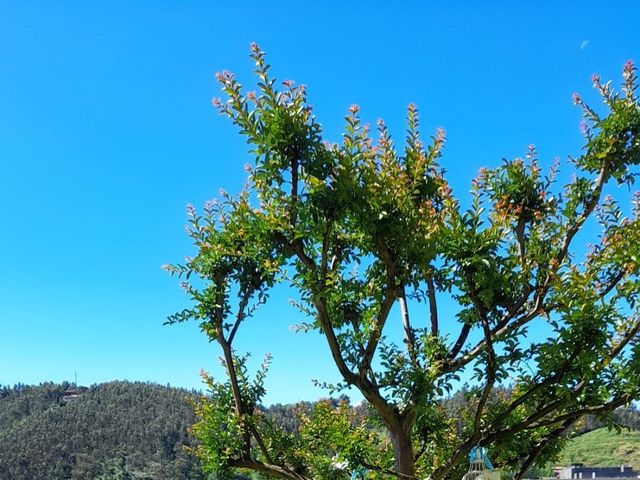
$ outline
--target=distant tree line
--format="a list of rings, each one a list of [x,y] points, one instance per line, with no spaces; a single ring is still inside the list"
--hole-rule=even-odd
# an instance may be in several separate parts
[[[592,431],[602,427],[611,426],[624,428],[632,430],[640,431],[640,412],[633,403],[628,406],[618,408],[612,412],[600,416],[592,415],[585,415],[581,417],[566,430],[564,436],[573,436],[578,435]],[[465,385],[455,393],[442,401],[444,407],[452,417],[459,419],[457,427],[459,431],[464,427],[462,418],[469,407],[468,403],[470,392]],[[489,404],[502,398],[508,398],[514,394],[510,387],[500,387],[495,389],[488,402]]]
[[[633,403],[631,406],[618,408],[611,415],[611,422],[606,418],[589,415],[585,415],[570,428],[566,431],[566,435],[579,435],[611,424],[624,428],[640,431],[640,411]],[[269,418],[288,433],[293,433],[298,431],[300,424],[300,413],[310,413],[314,406],[314,402],[301,402],[293,404],[275,404],[263,409]],[[469,389],[464,386],[452,395],[442,400],[442,404],[451,416],[459,418],[458,430],[463,428],[462,419],[465,413],[469,408]],[[495,389],[490,401],[502,396],[512,396],[512,390],[506,386]],[[376,415],[363,403],[352,405],[359,415]],[[345,394],[336,399],[331,399],[332,405],[336,405],[341,401],[350,401]]]
[[[75,387],[70,383],[55,384],[0,386],[0,479],[29,480],[71,479],[76,480],[219,480],[212,474],[208,477],[188,450],[196,445],[187,430],[196,421],[191,403],[198,392],[147,383],[117,381],[78,389],[81,394],[78,399],[64,402],[64,392]],[[292,434],[299,433],[301,417],[311,414],[315,402],[300,402],[293,404],[276,404],[259,409],[271,422]],[[640,412],[632,406],[616,410],[613,415],[614,424],[640,431]],[[441,402],[443,407],[461,418],[468,407],[468,391],[465,387]],[[606,419],[586,415],[567,433],[578,434],[593,430],[607,424]],[[360,416],[376,416],[366,404],[354,404],[350,406]],[[495,390],[496,397],[512,395],[509,388]],[[329,400],[333,406],[349,401],[347,396]],[[239,474],[233,480],[258,479],[259,475],[246,476]]]

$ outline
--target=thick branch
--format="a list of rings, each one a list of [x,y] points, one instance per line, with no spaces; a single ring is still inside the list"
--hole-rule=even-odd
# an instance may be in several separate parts
[[[276,465],[263,463],[255,460],[247,459],[231,459],[229,462],[229,467],[236,468],[246,469],[288,480],[312,480],[312,479],[289,469]]]
[[[598,203],[605,183],[607,179],[608,171],[607,163],[605,162],[596,180],[589,200],[586,204],[583,212],[568,228],[558,253],[554,259],[554,263],[559,266],[566,256],[573,239],[594,210]],[[509,323],[517,312],[524,304],[531,293],[531,288],[527,290],[519,302],[510,310],[509,314],[494,327],[492,334],[496,338],[514,331],[538,316],[545,296],[550,286],[551,275],[549,275],[540,289],[536,289],[536,298],[535,307],[528,313],[520,317],[517,322]],[[444,368],[443,372],[453,371],[466,365],[480,354],[487,346],[483,339],[470,351],[461,358],[451,362]],[[462,348],[471,328],[465,324],[462,329],[458,340],[448,355],[449,360],[453,360]],[[524,253],[524,237],[518,240],[520,253]],[[612,289],[617,281],[609,287]]]
[[[573,362],[583,348],[581,344],[576,344],[572,351],[555,374],[550,376],[543,381],[537,383],[530,389],[515,400],[503,411],[490,422],[488,428],[499,425],[501,421],[536,394],[545,388],[554,384],[561,382],[565,375],[568,373]]]
[[[245,291],[240,300],[238,310],[234,324],[228,338],[227,342],[231,345],[234,339],[239,326],[246,317],[246,309],[251,297],[255,291],[255,288],[249,286]],[[222,336],[222,331],[220,333]]]
[[[298,180],[299,176],[298,165],[299,163],[296,155],[293,155],[291,161],[291,199],[290,222],[291,226],[295,227],[297,220],[298,187]]]
[[[570,225],[566,233],[560,250],[556,258],[558,264],[560,264],[568,252],[570,246],[573,239],[599,203],[601,193],[608,176],[608,162],[606,158],[595,182],[589,201],[585,203],[585,208],[581,215]]]
[[[556,425],[557,423],[569,421],[572,422],[584,415],[595,415],[610,412],[621,406],[629,403],[636,398],[638,391],[633,394],[623,394],[604,404],[587,406],[555,417],[544,421],[536,422],[531,422],[525,425],[526,420],[515,426],[507,431],[502,431],[496,434],[494,438],[503,438],[511,435],[521,431]]]
[[[471,329],[471,324],[465,323],[462,328],[460,332],[459,336],[457,340],[447,356],[449,360],[453,360],[458,354],[464,345],[469,334]]]
[[[615,358],[634,337],[640,330],[640,320],[638,320],[627,332],[616,345],[611,348],[607,359],[603,358],[600,364],[603,369],[609,362]],[[539,422],[533,425],[538,419],[542,418],[560,405],[562,401],[558,399],[544,407],[524,421],[516,426],[520,426],[525,424],[532,425],[536,428],[543,424]],[[607,405],[611,405],[613,401],[606,404],[587,407],[577,411],[579,415],[586,413],[596,413],[592,411],[587,411],[584,409],[605,409],[602,411],[607,411]],[[574,389],[572,393],[572,398],[574,398],[587,386],[587,382],[583,379]],[[575,355],[571,355],[575,358],[580,347],[576,345]],[[504,416],[503,414],[491,423],[497,425],[497,419]],[[615,408],[627,402],[625,401],[613,407]],[[550,424],[556,423],[559,420],[555,419]],[[545,424],[549,424],[548,420]],[[549,384],[552,382],[545,382]]]
[[[495,354],[491,337],[491,333],[487,321],[483,318],[482,323],[488,350],[487,373],[487,378],[485,386],[483,389],[477,408],[474,420],[474,436],[480,431],[480,423],[483,411],[496,379]]]
[[[511,313],[502,321],[498,323],[495,327],[491,329],[491,334],[494,339],[498,340],[504,336],[512,333],[540,315],[542,311],[537,302],[532,310],[510,323],[508,319],[512,318]],[[445,373],[456,370],[465,366],[473,360],[486,349],[486,343],[484,338],[479,343],[461,357],[454,361],[452,356],[449,357],[453,360],[446,364],[442,371]],[[464,343],[465,335],[461,343]],[[466,326],[462,329],[464,332]]]
[[[324,286],[326,284],[327,274],[328,270],[333,270],[334,266],[332,260],[330,265],[328,261],[329,249],[329,242],[331,233],[333,226],[333,221],[328,220],[323,237],[323,240],[321,254],[321,281]]]
[[[316,297],[314,300],[314,304],[322,330],[326,338],[334,361],[342,377],[350,384],[356,384],[357,376],[350,369],[347,365],[342,355],[342,351],[329,317],[326,305],[323,301]]]
[[[612,360],[619,355],[622,351],[629,343],[640,331],[640,315],[636,315],[636,321],[628,331],[622,336],[617,344],[613,345],[609,353],[609,360]]]
[[[396,299],[396,288],[393,286],[387,286],[384,298],[377,316],[371,333],[368,340],[359,368],[359,373],[361,377],[364,377],[370,369],[373,358],[378,346],[379,341],[381,337],[383,328],[385,324],[391,309]]]
[[[386,271],[386,287],[383,299],[371,333],[368,340],[359,368],[360,377],[364,377],[370,369],[372,360],[377,348],[382,332],[390,311],[396,299],[400,287],[396,285],[395,273],[396,265],[392,254],[382,241],[378,239],[377,244],[378,255],[385,265]]]
[[[430,275],[427,279],[427,291],[430,311],[431,333],[432,336],[437,337],[439,334],[439,328],[438,311],[436,297],[436,291],[433,279]]]
[[[274,462],[261,436],[256,427],[252,424],[250,428],[253,435],[261,451],[268,463],[272,464]]]
[[[230,344],[220,335],[219,338],[219,343],[222,348],[224,356],[226,369],[230,380],[236,413],[240,421],[245,445],[244,446],[246,458],[249,458],[250,452],[250,432],[246,423],[245,415],[247,412],[243,400],[235,366],[233,359],[233,355]]]
[[[541,289],[536,293],[537,299],[544,299],[550,287],[550,283],[554,273],[557,271],[568,253],[573,239],[580,230],[598,204],[602,193],[603,188],[608,176],[608,162],[606,158],[600,170],[589,199],[586,203],[583,211],[568,227],[558,253],[550,263],[550,270]]]
[[[508,312],[503,317],[491,330],[491,334],[493,338],[497,339],[516,330],[525,324],[537,317],[541,312],[540,307],[541,303],[540,299],[531,311],[523,315],[512,323],[510,323],[526,303],[533,290],[529,284],[521,296],[513,305],[507,307]],[[475,346],[462,357],[456,360],[455,359],[463,347],[471,329],[471,325],[465,323],[462,328],[457,340],[447,356],[448,362],[442,370],[443,373],[453,371],[465,366],[479,355],[486,347],[486,343],[484,338]]]
[[[566,420],[563,424],[537,443],[529,453],[525,460],[519,468],[515,475],[514,480],[521,480],[522,478],[528,470],[535,462],[544,451],[548,444],[557,438],[570,427],[574,420]]]
[[[415,348],[415,337],[413,329],[411,326],[407,304],[405,290],[403,286],[400,290],[399,300],[401,313],[402,322],[409,355],[413,363],[417,365],[417,358]]]
[[[484,334],[484,339],[487,349],[487,379],[478,404],[474,420],[474,437],[480,430],[480,422],[483,411],[496,378],[496,357],[493,345],[492,333],[489,326],[488,313],[482,302],[478,297],[476,290],[470,275],[467,275],[467,280],[471,297],[479,314]]]
[[[365,376],[357,375],[349,369],[342,355],[341,348],[334,331],[329,318],[325,303],[319,299],[315,297],[314,304],[317,311],[319,320],[328,343],[334,361],[340,373],[345,381],[356,386],[367,400],[374,406],[386,423],[391,424],[397,421],[394,410],[380,394],[376,386],[369,381]]]
[[[526,260],[525,239],[524,230],[525,232],[525,221],[523,217],[520,217],[514,231],[516,236],[519,257],[522,265],[524,265]]]
[[[369,470],[375,471],[381,473],[394,476],[400,479],[411,480],[415,480],[416,478],[415,476],[407,475],[397,472],[393,470],[377,466],[363,460],[362,466]]]
[[[601,290],[597,292],[600,298],[603,298],[611,292],[625,276],[625,271],[621,271],[614,275],[610,280]]]
[[[355,385],[360,391],[368,402],[372,404],[387,424],[397,423],[397,413],[380,394],[378,388],[363,375],[356,375],[348,366],[342,354],[342,350],[332,325],[325,301],[316,292],[313,301],[321,328],[325,336],[333,359],[343,379],[349,384]],[[283,235],[279,235],[280,241],[293,250],[299,260],[313,273],[317,275],[317,267],[312,258],[307,255],[301,242],[297,241],[290,242]],[[320,290],[324,289],[324,277],[319,285]],[[395,290],[389,308],[395,299]],[[385,318],[388,314],[387,310]]]

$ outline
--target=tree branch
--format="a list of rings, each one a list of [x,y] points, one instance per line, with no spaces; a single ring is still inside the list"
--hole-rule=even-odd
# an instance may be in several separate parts
[[[436,291],[434,282],[432,276],[428,276],[426,281],[427,283],[427,291],[429,303],[430,312],[431,330],[431,335],[435,337],[439,336],[439,326],[438,311],[436,297]]]
[[[365,350],[360,363],[359,370],[360,377],[364,377],[371,368],[371,363],[381,337],[383,328],[385,324],[391,309],[396,300],[397,290],[395,286],[387,286],[384,298],[374,324],[373,328],[366,345]]]
[[[409,355],[414,365],[418,366],[418,361],[415,349],[415,337],[413,329],[411,326],[406,298],[406,296],[404,285],[400,290],[399,300],[403,327]]]
[[[530,312],[522,316],[511,324],[509,323],[525,305],[533,290],[532,286],[528,285],[522,295],[514,304],[507,308],[508,312],[503,317],[491,330],[491,334],[493,338],[498,339],[504,335],[512,332],[535,318],[541,313],[540,308],[541,302],[538,302]],[[486,345],[484,338],[460,359],[456,360],[455,359],[462,349],[471,329],[471,325],[465,323],[462,328],[460,333],[458,339],[447,356],[448,362],[442,370],[443,373],[453,371],[466,365],[480,354],[484,349]]]
[[[417,477],[400,473],[393,470],[377,466],[363,460],[362,464],[366,469],[376,471],[385,474],[394,476],[400,479],[412,480],[416,480]]]
[[[233,341],[239,326],[246,317],[246,309],[251,297],[256,289],[250,286],[245,290],[245,291],[240,300],[238,310],[234,324],[228,338],[227,342],[231,345]],[[221,333],[222,336],[222,330]]]
[[[585,204],[584,210],[568,227],[558,253],[551,262],[554,265],[550,265],[550,270],[541,289],[535,294],[543,300],[550,287],[550,282],[552,278],[552,273],[557,271],[568,252],[573,239],[580,230],[598,204],[602,193],[603,188],[608,176],[608,162],[606,158],[600,170],[589,199]]]
[[[487,321],[483,318],[482,323],[488,350],[487,371],[487,378],[485,386],[483,389],[477,408],[474,420],[474,436],[480,431],[480,423],[483,411],[496,379],[495,354],[491,337],[491,333]]]
[[[554,440],[571,426],[574,420],[567,420],[559,427],[551,432],[537,443],[529,453],[529,454],[514,476],[514,480],[521,480],[524,475],[544,451],[544,450],[550,442]]]
[[[299,174],[298,170],[299,164],[298,160],[297,155],[293,154],[291,156],[291,199],[290,222],[291,227],[295,227],[297,220],[297,213],[298,191],[298,182]]]
[[[518,222],[514,230],[516,237],[517,242],[518,252],[520,259],[521,264],[524,265],[526,260],[525,241],[524,230],[525,232],[525,221],[522,216],[518,218]]]
[[[250,459],[230,459],[228,463],[230,467],[250,470],[258,472],[288,480],[314,480],[308,477],[283,467],[277,465],[269,464]]]
[[[490,422],[487,428],[491,428],[497,425],[518,407],[523,404],[541,390],[548,386],[559,383],[569,371],[572,363],[580,352],[582,348],[582,344],[576,344],[568,358],[564,361],[562,366],[555,374],[536,384],[526,392],[519,397],[514,401],[503,411]]]
[[[447,356],[449,363],[458,355],[464,345],[469,334],[471,329],[471,325],[467,323],[464,323],[457,340],[454,345],[451,349]]]
[[[261,451],[265,458],[268,463],[273,464],[274,462],[263,440],[261,435],[254,424],[251,424],[250,427],[252,433]]]
[[[245,419],[246,410],[240,388],[230,343],[228,343],[220,334],[219,339],[219,343],[221,346],[223,351],[227,372],[230,380],[236,413],[241,424],[242,432],[245,445],[244,446],[244,453],[247,459],[250,455],[250,437],[251,439],[250,432]]]
[[[359,376],[364,377],[370,369],[372,360],[378,345],[382,332],[390,311],[397,297],[400,286],[396,286],[395,271],[395,262],[391,253],[381,240],[377,240],[378,253],[386,268],[386,287],[384,297],[382,302],[371,333],[359,366]]]
[[[491,330],[492,337],[497,340],[515,331],[537,317],[543,312],[537,302],[532,309],[527,313],[523,315],[511,323],[508,323],[512,315],[508,315]],[[486,347],[486,343],[484,337],[479,343],[461,357],[456,360],[452,356],[447,364],[443,367],[442,372],[447,373],[463,367],[476,358]],[[467,338],[465,334],[463,341]],[[466,329],[463,326],[463,331]]]

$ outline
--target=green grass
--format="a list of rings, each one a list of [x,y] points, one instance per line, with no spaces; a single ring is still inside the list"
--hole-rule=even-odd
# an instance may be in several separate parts
[[[567,465],[571,463],[583,463],[590,466],[618,466],[624,463],[630,465],[636,469],[640,469],[640,431],[630,431],[624,430],[619,434],[614,430],[609,431],[605,428],[601,428],[571,439],[565,448],[557,465]]]

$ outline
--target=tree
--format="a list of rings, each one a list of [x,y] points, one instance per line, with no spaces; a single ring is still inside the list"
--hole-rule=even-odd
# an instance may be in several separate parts
[[[640,120],[636,70],[631,61],[624,65],[621,92],[592,78],[605,103],[602,114],[574,97],[584,114],[584,149],[571,163],[575,173],[569,184],[558,186],[555,166],[544,176],[534,146],[523,159],[505,161],[496,168],[482,170],[472,184],[472,200],[466,206],[454,197],[439,162],[446,136],[440,129],[426,143],[421,140],[417,107],[409,105],[406,145],[396,148],[382,120],[377,124],[378,138],[374,142],[355,105],[349,109],[341,146],[325,142],[303,87],[287,80],[279,90],[259,47],[252,45],[259,91],[245,93],[233,74],[224,71],[217,76],[228,99],[213,103],[238,126],[252,148],[256,164],[248,169],[248,186],[237,196],[226,194],[204,206],[202,214],[189,206],[189,232],[198,254],[166,269],[181,278],[194,306],[169,317],[168,323],[197,319],[203,332],[221,347],[228,378],[219,383],[205,375],[211,394],[198,405],[199,422],[194,427],[202,462],[221,477],[238,468],[285,479],[342,478],[366,473],[367,478],[451,478],[474,445],[488,446],[497,464],[514,468],[516,477],[557,453],[564,432],[580,417],[589,413],[603,418],[640,395],[640,317],[636,302],[640,289],[640,198],[635,194],[630,210],[605,193],[610,184],[632,186],[640,155]],[[322,332],[343,382],[330,389],[357,388],[376,414],[360,417],[344,403],[336,406],[322,402],[310,412],[302,412],[300,431],[289,433],[272,425],[259,409],[268,359],[252,380],[247,370],[245,357],[233,349],[234,340],[277,282],[287,282],[300,293],[299,307],[310,320],[300,328]],[[463,378],[467,381],[465,408],[452,415],[442,400]],[[404,339],[393,339],[384,329],[398,310]],[[455,318],[445,317],[437,304],[446,300],[459,306]],[[536,324],[546,325],[550,337],[538,338],[528,332]],[[458,333],[450,338],[442,333],[442,325],[457,325]],[[582,232],[592,243],[586,249],[578,239]]]

